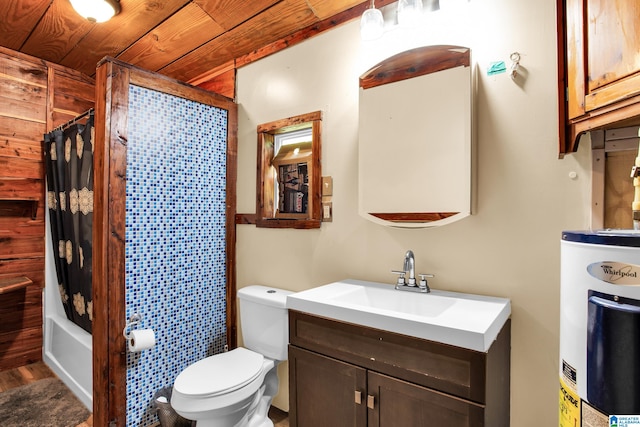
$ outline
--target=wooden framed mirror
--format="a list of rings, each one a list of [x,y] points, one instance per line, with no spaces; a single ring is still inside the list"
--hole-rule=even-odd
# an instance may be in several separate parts
[[[314,112],[259,125],[257,129],[258,144],[256,204],[256,226],[270,228],[293,228],[304,229],[319,228],[321,224],[321,132],[322,111]],[[284,138],[279,142],[280,137]]]

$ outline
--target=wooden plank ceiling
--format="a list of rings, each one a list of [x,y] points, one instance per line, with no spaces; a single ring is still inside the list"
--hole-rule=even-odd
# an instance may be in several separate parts
[[[110,56],[151,71],[156,71],[182,81],[191,81],[218,67],[226,66],[236,59],[283,40],[306,29],[310,34],[320,32],[345,21],[359,16],[370,2],[361,0],[120,0],[122,11],[106,23],[92,23],[81,18],[73,9],[68,0],[1,0],[0,5],[0,45],[77,70],[89,76],[94,76],[96,65],[103,57]]]

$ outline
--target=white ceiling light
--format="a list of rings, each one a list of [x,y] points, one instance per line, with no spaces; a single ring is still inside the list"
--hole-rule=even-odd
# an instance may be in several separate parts
[[[70,0],[71,4],[78,14],[90,21],[99,23],[107,21],[112,17],[121,11],[119,0]]]

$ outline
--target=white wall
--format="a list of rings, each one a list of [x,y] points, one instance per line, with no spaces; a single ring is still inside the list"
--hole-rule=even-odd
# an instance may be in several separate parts
[[[256,125],[317,110],[323,110],[322,173],[334,177],[333,223],[323,223],[320,230],[259,229],[251,225],[239,225],[237,235],[238,285],[263,284],[299,291],[348,277],[393,283],[395,278],[389,271],[400,267],[406,249],[415,251],[417,270],[436,274],[431,284],[434,288],[506,297],[512,300],[512,427],[557,425],[558,409],[559,269],[559,246],[561,229],[586,229],[590,218],[590,147],[584,142],[579,152],[558,161],[558,147],[555,0],[471,0],[467,17],[460,25],[433,14],[425,36],[412,38],[420,42],[469,45],[477,68],[478,80],[476,101],[477,199],[475,214],[459,222],[434,229],[394,229],[370,223],[357,214],[358,75],[391,51],[384,40],[366,45],[360,42],[358,22],[352,22],[238,70],[239,136],[238,213],[255,213]],[[504,74],[489,77],[486,73],[489,62],[508,59],[514,50],[521,54],[521,72],[526,79],[517,84]],[[286,365],[281,370],[282,388],[275,405],[287,410]],[[412,47],[401,42],[402,35],[396,31],[392,45],[398,50]],[[568,178],[571,171],[577,172],[577,180]]]

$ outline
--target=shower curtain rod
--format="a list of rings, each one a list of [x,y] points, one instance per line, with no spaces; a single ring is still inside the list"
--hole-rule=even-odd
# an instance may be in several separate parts
[[[86,111],[65,123],[53,129],[54,131],[57,130],[62,130],[76,123],[83,118],[94,113],[94,108],[90,108],[90,109]]]

